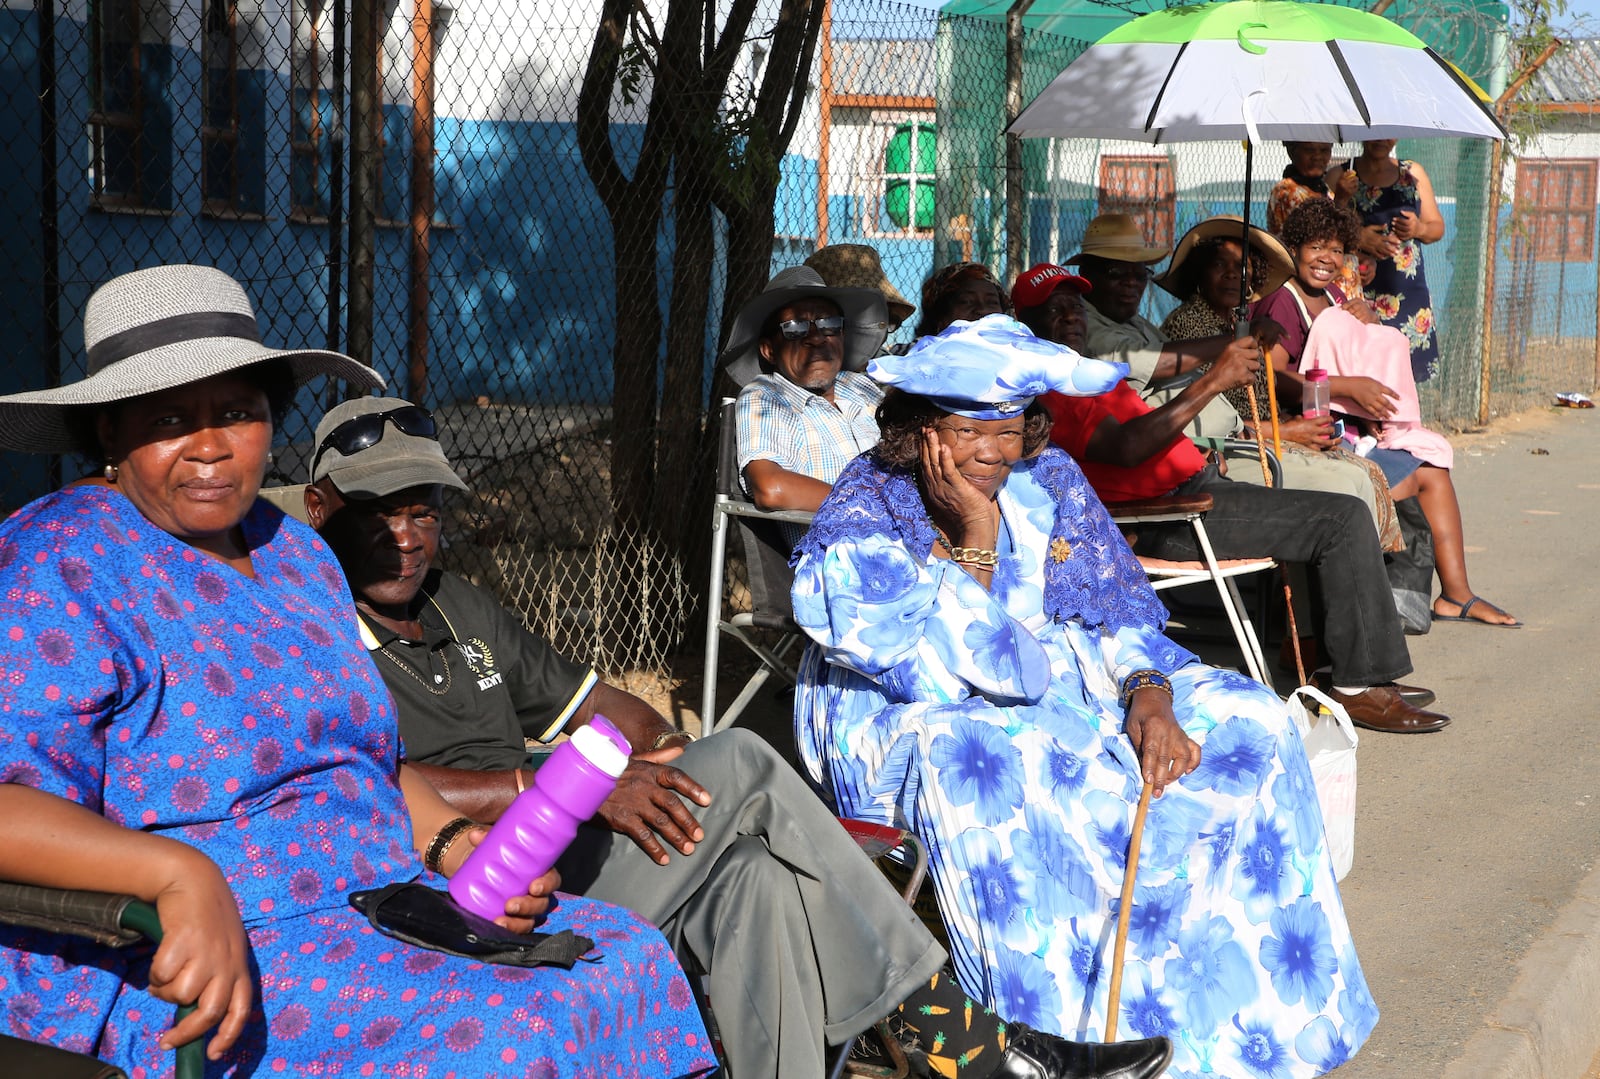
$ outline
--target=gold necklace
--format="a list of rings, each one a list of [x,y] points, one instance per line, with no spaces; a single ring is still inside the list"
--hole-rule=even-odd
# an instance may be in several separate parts
[[[437,696],[446,696],[450,690],[452,677],[448,656],[441,650],[444,672],[442,676],[435,676],[432,684],[385,645],[380,645],[378,651],[391,661],[397,667],[420,684],[431,694]],[[459,650],[459,638],[449,618],[430,594],[426,598],[445,623],[450,634],[451,642],[456,644]],[[358,609],[358,617],[364,619],[368,617]],[[421,627],[420,617],[417,624]]]

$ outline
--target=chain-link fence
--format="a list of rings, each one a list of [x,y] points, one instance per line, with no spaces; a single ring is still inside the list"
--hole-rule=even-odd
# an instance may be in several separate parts
[[[878,248],[891,281],[912,301],[934,266],[970,257],[1004,271],[1004,23],[882,0],[672,0],[647,8],[614,0],[562,6],[524,0],[458,8],[433,0],[378,6],[339,0],[44,0],[3,10],[0,135],[14,180],[0,215],[0,322],[7,334],[0,393],[82,377],[81,311],[93,286],[120,272],[173,260],[215,264],[247,284],[268,343],[339,347],[370,360],[399,392],[441,411],[449,450],[475,490],[454,506],[448,558],[494,588],[560,647],[610,672],[654,667],[687,640],[703,591],[717,375],[712,357],[737,303],[824,243],[861,242]],[[1446,240],[1426,250],[1445,359],[1424,403],[1440,423],[1471,425],[1482,408],[1485,286],[1491,283],[1489,403],[1496,410],[1595,385],[1595,166],[1600,146],[1585,130],[1600,92],[1571,80],[1532,87],[1562,128],[1506,165],[1494,263],[1487,261],[1490,150],[1451,140],[1400,147],[1429,168],[1447,221]],[[1243,151],[1235,144],[1151,146],[1078,140],[1025,146],[1027,261],[1069,258],[1091,216],[1109,208],[1135,213],[1159,243],[1242,201]],[[1434,22],[1397,4],[1396,13],[1493,90],[1496,23],[1476,8]],[[10,510],[96,463],[6,454],[0,508]],[[305,391],[280,438],[280,480],[303,481],[311,429],[338,388]],[[1026,33],[1025,100],[1089,42],[1037,29]],[[1271,145],[1258,153],[1251,214],[1258,222],[1282,159]],[[1159,317],[1174,300],[1152,292],[1147,312]]]

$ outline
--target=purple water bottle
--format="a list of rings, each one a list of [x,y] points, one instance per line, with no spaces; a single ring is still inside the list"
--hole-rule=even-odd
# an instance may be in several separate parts
[[[574,838],[580,824],[591,818],[614,789],[628,762],[627,741],[608,720],[598,714],[555,751],[535,773],[532,784],[519,794],[450,880],[447,891],[460,906],[490,920],[504,915],[507,899],[526,892],[532,881],[550,869]]]

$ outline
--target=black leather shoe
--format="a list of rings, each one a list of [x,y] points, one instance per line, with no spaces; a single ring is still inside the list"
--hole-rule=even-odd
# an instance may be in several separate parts
[[[1436,701],[1436,694],[1430,689],[1393,682],[1392,686],[1404,702],[1415,708],[1422,709]],[[1312,674],[1312,682],[1314,686],[1325,693],[1332,689],[1332,677],[1328,672],[1322,671]]]
[[[1017,1023],[1008,1026],[1008,1043],[989,1079],[1155,1079],[1165,1070],[1172,1056],[1171,1043],[1165,1037],[1118,1043],[1073,1042]]]

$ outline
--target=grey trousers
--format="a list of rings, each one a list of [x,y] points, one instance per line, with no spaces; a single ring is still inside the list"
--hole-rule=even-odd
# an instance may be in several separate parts
[[[687,858],[674,852],[669,866],[656,865],[628,837],[587,826],[559,864],[564,889],[629,908],[661,927],[685,964],[707,972],[711,1009],[719,1026],[732,1079],[816,1079],[824,1074],[824,1043],[839,1044],[889,1013],[945,963],[946,954],[801,778],[757,735],[736,728],[692,743],[675,763],[713,793],[711,807],[695,811],[706,837]]]

